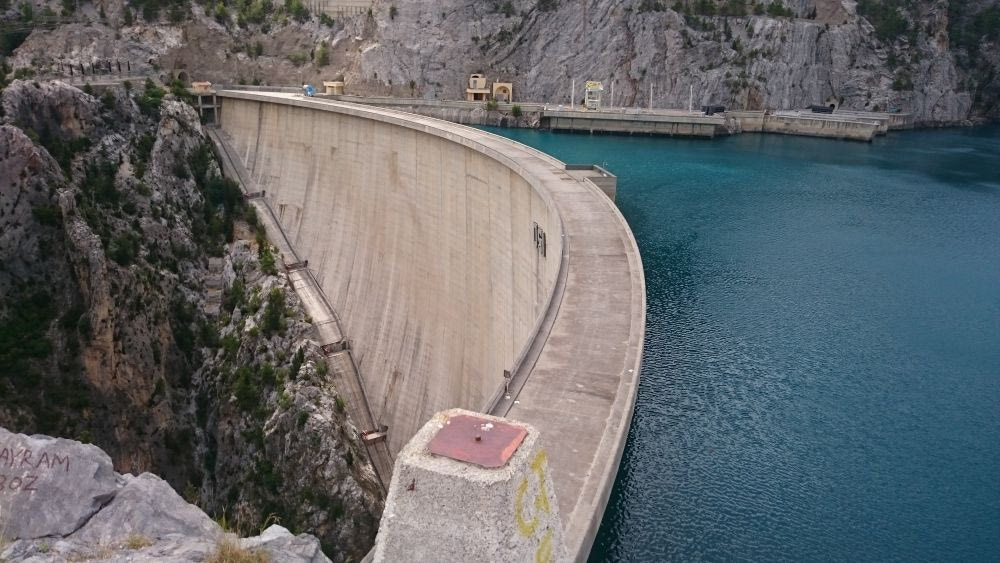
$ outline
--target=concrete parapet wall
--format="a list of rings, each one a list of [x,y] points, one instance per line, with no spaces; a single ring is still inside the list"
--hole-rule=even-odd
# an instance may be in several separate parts
[[[318,95],[317,97],[352,103],[357,103],[399,110],[460,124],[531,128],[537,128],[540,122],[544,105],[540,104],[498,103],[495,110],[488,110],[485,102],[477,102],[442,100],[429,100],[414,98],[381,97],[377,96],[367,97],[344,95]],[[521,108],[521,116],[515,118],[512,114],[515,105]]]

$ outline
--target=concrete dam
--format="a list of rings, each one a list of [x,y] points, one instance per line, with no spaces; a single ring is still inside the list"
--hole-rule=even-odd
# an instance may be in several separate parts
[[[455,407],[507,417],[537,427],[547,454],[569,557],[586,559],[614,482],[631,419],[638,383],[645,327],[645,284],[639,251],[625,219],[596,183],[556,159],[523,145],[473,128],[394,110],[305,97],[289,93],[221,91],[220,133],[256,191],[260,190],[290,246],[308,265],[328,303],[336,312],[356,363],[373,419],[387,428],[387,448],[394,456],[436,412]]]

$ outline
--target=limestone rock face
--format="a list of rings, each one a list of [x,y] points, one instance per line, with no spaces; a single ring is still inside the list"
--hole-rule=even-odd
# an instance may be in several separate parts
[[[82,96],[76,88],[58,81],[44,82],[31,82],[23,80],[15,80],[5,90],[2,102],[4,115],[24,129],[29,129],[41,135],[49,135],[65,140],[75,139],[92,134],[101,122],[99,101],[90,96]]]
[[[184,501],[166,482],[152,474],[119,475],[113,471],[110,458],[97,447],[70,440],[14,434],[0,427],[0,482],[5,483],[0,498],[0,561],[62,561],[85,560],[119,562],[202,562],[227,543],[249,552],[263,552],[276,562],[328,563],[317,538],[304,534],[295,536],[281,526],[272,526],[259,536],[239,539],[228,533],[198,508]]]
[[[7,534],[20,538],[32,539],[50,536],[66,536],[76,531],[113,498],[118,489],[118,482],[110,457],[97,447],[70,440],[14,434],[0,427],[0,510],[0,519],[5,519]]]
[[[216,518],[224,515],[247,535],[274,523],[273,516],[290,529],[317,535],[336,561],[359,560],[372,546],[381,509],[380,490],[356,428],[338,403],[334,376],[323,366],[313,324],[300,305],[284,271],[260,265],[268,243],[256,230],[256,215],[246,215],[238,187],[223,181],[195,109],[172,96],[137,83],[99,92],[97,97],[56,81],[15,81],[0,94],[0,359],[0,425],[20,433],[67,436],[99,445],[118,470],[142,476],[121,481],[117,501],[94,492],[87,515],[65,510],[68,525],[44,533],[76,534],[89,544],[119,541],[114,534],[161,534],[155,558],[210,551],[218,527],[172,492],[176,490]],[[157,500],[133,504],[133,496]],[[110,501],[97,517],[89,515]]]
[[[115,495],[113,500],[89,520],[86,525],[73,535],[74,540],[97,544],[108,544],[124,536],[136,535],[155,537],[175,534],[187,537],[195,537],[216,540],[222,535],[222,531],[217,524],[199,509],[183,500],[166,482],[152,474],[145,473],[137,477],[129,475],[123,477],[124,485]]]
[[[817,19],[758,16],[724,17],[685,16],[670,9],[644,11],[621,1],[553,2],[553,11],[531,9],[533,2],[512,2],[516,13],[508,17],[484,4],[471,4],[454,0],[416,0],[399,4],[394,18],[387,17],[387,5],[376,11],[373,32],[364,36],[368,22],[355,20],[347,35],[363,35],[358,62],[347,73],[348,94],[352,84],[404,85],[415,79],[424,97],[460,98],[469,72],[484,72],[491,80],[512,79],[516,99],[567,104],[573,79],[576,84],[576,103],[582,99],[584,80],[599,80],[605,84],[605,103],[610,102],[610,84],[615,84],[614,106],[647,107],[652,87],[654,107],[686,108],[691,95],[694,107],[711,102],[741,109],[796,109],[833,99],[844,108],[912,111],[918,123],[935,124],[963,123],[972,116],[973,97],[946,41],[938,41],[942,31],[927,25],[931,35],[921,33],[909,51],[911,89],[893,85],[904,61],[889,63],[892,46],[876,37],[873,26],[855,13],[854,2],[816,2]],[[813,6],[802,3],[799,14],[810,13]],[[935,12],[927,16],[937,23],[942,14]]]
[[[142,72],[165,77],[171,74],[221,83],[252,82],[283,85],[314,83],[343,74],[347,93],[462,99],[469,73],[483,72],[492,80],[513,81],[515,100],[567,103],[573,78],[581,99],[585,79],[615,84],[615,105],[646,106],[652,88],[654,106],[676,108],[713,102],[740,109],[797,109],[831,100],[846,108],[911,111],[919,125],[958,124],[1000,112],[1000,64],[996,40],[984,41],[975,56],[950,43],[949,5],[927,0],[906,3],[907,32],[884,38],[858,11],[853,0],[762,0],[758,5],[781,4],[792,15],[777,17],[750,14],[730,17],[684,14],[695,2],[598,0],[513,0],[504,3],[457,0],[374,1],[371,12],[337,19],[334,24],[275,17],[259,24],[231,21],[225,27],[196,3],[184,24],[170,26],[166,19],[123,26],[120,0],[107,3],[105,23],[75,24],[31,36],[11,57],[14,67],[37,66],[50,72],[56,65],[126,58]],[[969,17],[997,0],[970,0],[961,6]],[[310,59],[321,45],[326,51],[327,66]],[[260,43],[259,53],[249,47]]]
[[[319,548],[318,543],[314,537],[302,534],[295,536],[287,529],[278,525],[272,525],[259,536],[242,539],[240,543],[242,548],[251,550],[263,548],[269,551],[282,553],[282,561],[290,563],[321,563],[328,560]]]

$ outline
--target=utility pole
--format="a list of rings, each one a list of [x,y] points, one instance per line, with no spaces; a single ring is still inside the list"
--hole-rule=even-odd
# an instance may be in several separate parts
[[[575,104],[574,100],[575,92],[575,77],[571,82],[570,100],[569,101],[570,108],[573,108]]]
[[[689,86],[689,100],[688,109],[689,113],[693,112],[693,84]]]
[[[651,110],[653,106],[653,85],[654,84],[650,83],[650,87],[649,102],[648,108]]]
[[[611,82],[610,100],[609,109],[614,107],[614,79],[612,79]]]

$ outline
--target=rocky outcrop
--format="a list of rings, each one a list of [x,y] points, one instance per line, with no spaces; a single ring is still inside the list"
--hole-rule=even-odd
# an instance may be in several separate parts
[[[832,103],[853,109],[910,111],[920,125],[958,124],[1000,112],[1000,49],[990,10],[999,10],[996,0],[959,0],[946,4],[925,0],[909,3],[882,1],[860,3],[890,8],[868,14],[851,0],[670,1],[662,0],[518,0],[487,2],[456,0],[375,0],[370,14],[327,20],[290,18],[279,6],[260,21],[249,21],[235,11],[216,18],[195,4],[184,23],[169,26],[164,18],[125,25],[121,0],[104,2],[108,16],[87,26],[78,24],[28,38],[12,58],[15,67],[35,65],[50,70],[62,63],[89,64],[95,60],[126,57],[145,72],[230,83],[300,84],[345,75],[348,93],[462,99],[468,74],[478,72],[513,82],[516,99],[566,104],[573,79],[581,98],[585,79],[615,83],[615,105],[646,106],[652,89],[654,106],[675,108],[712,103],[743,109],[795,109],[818,103]]]
[[[647,106],[651,87],[656,107],[687,107],[691,95],[695,106],[711,102],[744,109],[789,109],[832,100],[846,108],[876,110],[896,109],[914,113],[918,123],[959,124],[974,115],[968,74],[957,66],[947,40],[947,15],[933,8],[912,24],[914,44],[907,38],[880,40],[871,24],[857,15],[853,2],[816,2],[824,8],[825,17],[704,16],[667,9],[667,3],[646,2],[660,9],[639,9],[639,3],[598,0],[583,2],[550,2],[551,10],[540,10],[530,2],[513,2],[514,10],[509,17],[482,4],[419,1],[400,3],[394,19],[379,11],[374,34],[361,48],[360,62],[348,72],[349,80],[399,85],[415,79],[424,95],[451,98],[461,95],[462,78],[473,71],[512,80],[519,99],[566,103],[573,78],[580,98],[584,79],[602,80],[610,97],[609,82],[615,85],[615,105]],[[359,33],[364,27],[360,22],[344,35]],[[813,6],[803,6],[798,13],[811,15]],[[695,6],[681,2],[672,6]]]
[[[349,419],[313,338],[315,330],[296,297],[237,185],[222,178],[195,110],[153,85],[113,88],[95,96],[60,82],[18,80],[2,90],[0,134],[0,425],[19,432],[67,436],[102,447],[116,468],[135,475],[153,471],[193,503],[248,535],[276,522],[293,531],[315,533],[333,560],[359,559],[371,547],[381,509],[380,491],[357,431]],[[141,479],[122,490],[126,497],[146,484]],[[126,517],[113,511],[103,513],[127,526]]]
[[[272,525],[258,536],[241,539],[228,532],[199,509],[183,500],[166,482],[152,474],[121,475],[114,472],[108,455],[94,446],[70,440],[14,434],[0,427],[0,561],[156,561],[195,562],[217,557],[220,551],[262,552],[275,561],[327,562],[317,539],[309,535],[294,536],[282,526]]]

